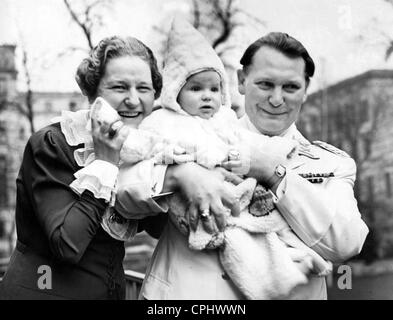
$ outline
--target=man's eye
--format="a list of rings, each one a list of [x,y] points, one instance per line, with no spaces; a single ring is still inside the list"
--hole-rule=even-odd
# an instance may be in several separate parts
[[[260,81],[262,82],[258,82],[257,84],[259,88],[264,89],[269,89],[274,87],[273,83],[272,83],[265,81]]]
[[[295,84],[287,84],[289,85],[284,85],[284,90],[291,92],[292,92],[296,91],[300,89],[300,86]]]

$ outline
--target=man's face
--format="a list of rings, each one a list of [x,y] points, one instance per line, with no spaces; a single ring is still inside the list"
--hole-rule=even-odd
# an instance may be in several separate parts
[[[245,95],[245,110],[250,120],[261,133],[271,136],[279,135],[291,126],[297,119],[302,105],[306,99],[305,63],[302,58],[290,58],[275,49],[266,46],[260,48],[255,54],[252,60],[252,64],[247,68],[247,72],[238,70],[239,90],[240,94]]]

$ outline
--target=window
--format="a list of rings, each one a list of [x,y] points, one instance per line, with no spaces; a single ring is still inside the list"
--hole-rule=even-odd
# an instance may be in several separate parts
[[[53,106],[51,102],[47,101],[45,104],[45,111],[48,112],[52,112],[53,110]]]
[[[389,173],[385,173],[385,181],[386,195],[387,197],[391,197],[392,195],[391,177],[391,174]]]
[[[0,78],[0,95],[4,95],[7,94],[7,84],[6,79],[2,78]]]
[[[0,158],[0,208],[3,207],[7,207],[8,205],[8,198],[7,179],[7,163],[5,155],[1,155]]]
[[[368,194],[368,198],[371,203],[374,199],[374,181],[373,177],[369,177],[367,178]]]
[[[0,121],[0,143],[2,144],[6,144],[7,140],[7,135],[5,123],[6,122]]]

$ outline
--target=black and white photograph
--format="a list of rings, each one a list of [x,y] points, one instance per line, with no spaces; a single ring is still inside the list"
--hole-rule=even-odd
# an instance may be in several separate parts
[[[224,314],[245,315],[248,300],[392,300],[393,292],[393,0],[0,0],[0,300],[144,300],[142,315],[179,317]],[[172,301],[195,301],[187,305]],[[171,300],[170,308],[160,302]]]

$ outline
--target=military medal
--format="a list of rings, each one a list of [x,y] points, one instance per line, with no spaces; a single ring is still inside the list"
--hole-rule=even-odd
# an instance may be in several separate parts
[[[314,183],[322,183],[324,179],[325,178],[334,177],[334,173],[332,172],[328,172],[330,173],[301,173],[298,175],[308,180],[309,182]]]

